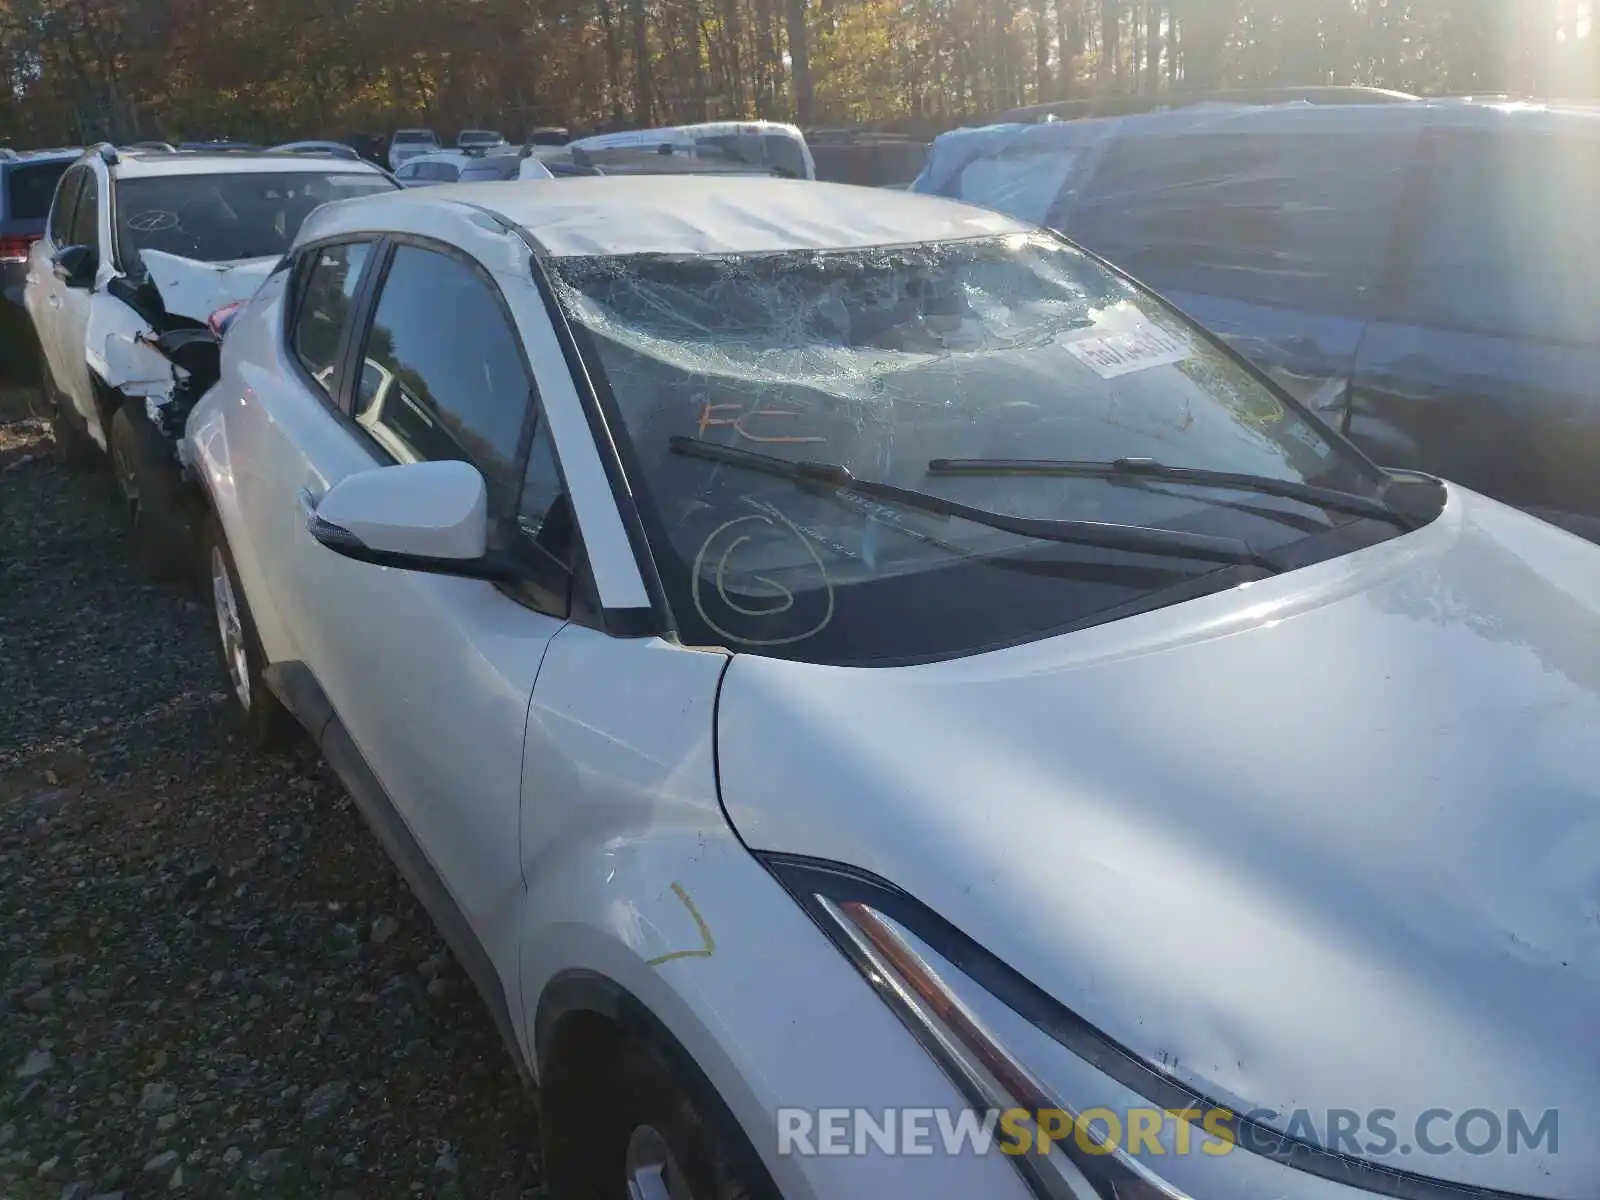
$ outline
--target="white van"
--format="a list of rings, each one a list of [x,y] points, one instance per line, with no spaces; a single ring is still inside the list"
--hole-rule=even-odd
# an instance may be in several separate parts
[[[594,152],[627,149],[653,149],[668,145],[674,153],[683,153],[701,160],[731,160],[754,165],[766,165],[787,176],[814,180],[816,176],[815,161],[801,131],[793,125],[764,121],[727,121],[601,134],[575,140],[566,148],[570,151]]]

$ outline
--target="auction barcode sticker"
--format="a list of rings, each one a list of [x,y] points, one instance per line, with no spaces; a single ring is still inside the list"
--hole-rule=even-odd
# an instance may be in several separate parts
[[[1189,356],[1191,348],[1186,339],[1151,326],[1142,326],[1136,329],[1082,339],[1068,344],[1065,348],[1103,378],[1110,379],[1138,371],[1179,362]]]

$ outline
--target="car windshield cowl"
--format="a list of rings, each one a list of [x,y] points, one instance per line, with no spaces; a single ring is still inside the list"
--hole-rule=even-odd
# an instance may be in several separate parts
[[[818,662],[919,662],[1027,640],[1196,595],[1197,578],[1219,588],[1401,534],[1414,524],[1387,502],[1382,473],[1343,440],[1174,310],[1052,234],[1030,233],[850,250],[558,257],[545,260],[554,292],[621,435],[653,556],[685,639]]]

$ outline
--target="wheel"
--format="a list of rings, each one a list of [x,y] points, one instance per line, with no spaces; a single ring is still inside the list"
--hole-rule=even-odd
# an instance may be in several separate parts
[[[110,442],[115,498],[125,515],[136,558],[146,573],[159,582],[194,580],[197,537],[194,505],[186,491],[173,447],[132,402],[120,406],[111,423]]]
[[[631,1039],[622,1043],[608,1063],[575,1064],[575,1069],[552,1080],[540,1109],[545,1123],[545,1170],[553,1200],[779,1200],[778,1192],[743,1135],[726,1115],[713,1115],[687,1091],[665,1061],[644,1042]]]
[[[50,420],[57,458],[65,467],[81,469],[99,466],[104,462],[101,449],[91,436],[76,411],[72,409],[71,401],[56,385],[48,365],[41,367],[43,384],[50,410]]]
[[[271,749],[283,745],[294,731],[293,718],[267,686],[261,674],[266,664],[260,641],[219,520],[212,514],[206,519],[202,540],[204,560],[210,581],[222,661],[231,694],[250,743],[258,749]]]

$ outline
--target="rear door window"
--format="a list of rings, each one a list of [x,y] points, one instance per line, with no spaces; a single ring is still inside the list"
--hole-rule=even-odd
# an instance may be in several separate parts
[[[49,211],[48,235],[52,243],[58,248],[70,245],[73,219],[79,192],[86,177],[90,177],[91,173],[85,166],[68,171],[61,179],[54,202]]]
[[[90,246],[98,250],[100,246],[99,227],[99,182],[91,172],[85,172],[83,184],[73,216],[70,235],[71,244]]]
[[[70,165],[68,160],[53,162],[33,163],[22,162],[9,164],[3,172],[4,195],[0,197],[0,217],[8,221],[27,222],[43,222],[49,213],[56,187]]]
[[[303,272],[301,298],[290,333],[290,344],[298,360],[322,391],[331,397],[336,389],[335,376],[344,329],[351,312],[355,292],[371,247],[370,242],[353,242],[310,250],[300,268]]]
[[[1600,142],[1587,138],[1500,135],[1466,131],[1443,134],[1437,146],[1437,165],[1398,317],[1421,325],[1530,340],[1590,344],[1600,343],[1600,295],[1594,282],[1600,277]]]
[[[1107,148],[1083,202],[1068,219],[1068,234],[1159,290],[1197,293],[1264,304],[1359,316],[1367,309],[1387,255],[1390,229],[1416,143],[1411,135],[1327,134],[1312,131],[1302,134],[1248,134],[1123,137]]]

